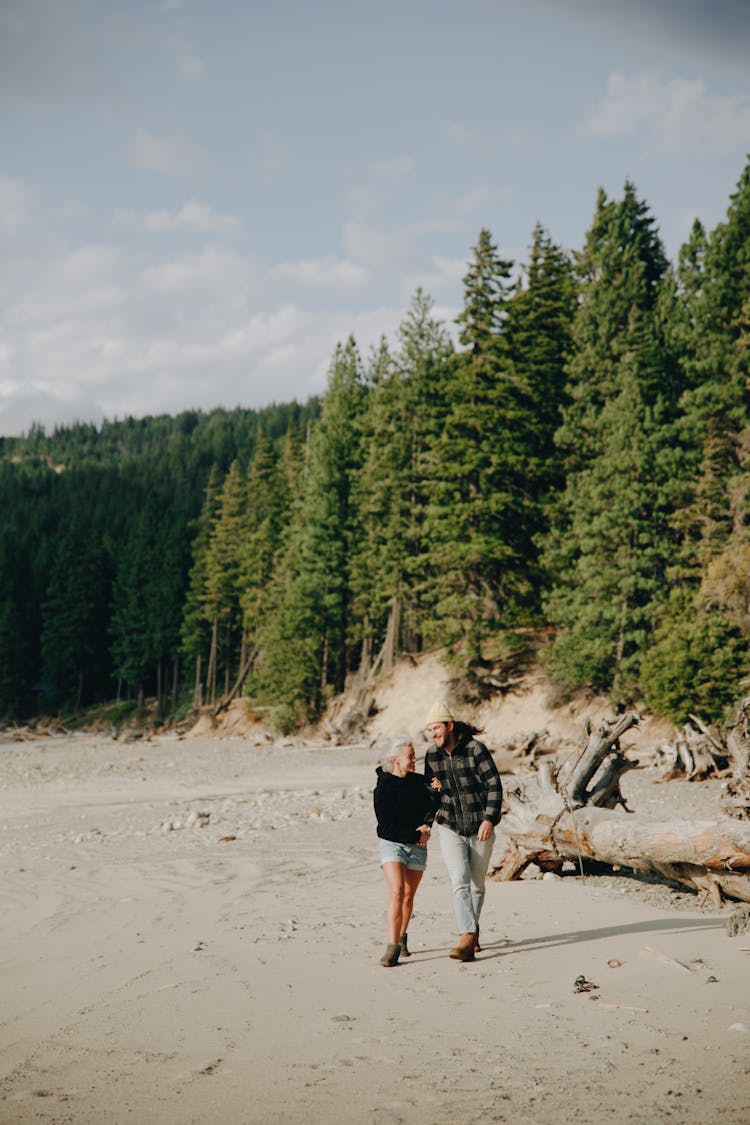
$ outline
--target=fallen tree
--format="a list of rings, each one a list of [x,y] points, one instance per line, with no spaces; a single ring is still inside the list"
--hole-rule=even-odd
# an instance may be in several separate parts
[[[718,730],[705,724],[698,716],[690,715],[690,722],[685,724],[672,740],[664,743],[657,748],[657,754],[664,767],[664,780],[683,777],[691,781],[720,776],[726,772],[729,762],[729,753],[724,739]]]
[[[491,872],[493,878],[503,881],[517,879],[531,862],[544,870],[561,871],[564,862],[590,860],[664,878],[711,896],[718,906],[725,897],[750,902],[750,822],[728,816],[714,821],[651,821],[628,810],[619,788],[621,776],[638,764],[625,756],[619,741],[624,733],[638,724],[638,715],[632,711],[592,731],[580,756],[571,755],[560,764],[548,759],[538,763],[536,770],[506,794],[506,811],[499,826],[500,844],[505,844],[502,862]]]

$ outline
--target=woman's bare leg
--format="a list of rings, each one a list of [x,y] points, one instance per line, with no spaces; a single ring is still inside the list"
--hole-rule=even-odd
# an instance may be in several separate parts
[[[395,861],[390,861],[381,865],[387,883],[389,895],[387,913],[388,943],[399,944],[400,936],[404,931],[400,929],[402,918],[406,884],[405,874],[416,874],[408,871],[405,865]]]
[[[412,914],[415,895],[424,871],[403,868],[404,874],[403,878],[404,882],[403,898],[402,901],[399,936],[396,940],[400,940],[400,936],[407,933],[409,924]]]

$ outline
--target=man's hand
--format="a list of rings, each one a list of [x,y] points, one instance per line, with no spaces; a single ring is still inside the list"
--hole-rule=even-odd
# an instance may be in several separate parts
[[[489,820],[486,819],[481,822],[477,832],[478,841],[483,842],[490,839],[493,833],[494,827],[493,823]]]
[[[429,841],[431,833],[431,828],[427,825],[421,825],[417,827],[420,834],[418,842],[420,846],[426,846]]]

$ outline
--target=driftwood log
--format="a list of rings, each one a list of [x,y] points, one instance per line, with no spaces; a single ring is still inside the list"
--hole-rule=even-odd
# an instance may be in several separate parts
[[[731,765],[731,777],[727,785],[727,799],[725,803],[726,811],[733,817],[750,820],[750,696],[740,702],[734,724],[727,734],[726,743]]]
[[[716,728],[708,725],[699,717],[691,714],[689,723],[685,723],[681,730],[676,731],[674,738],[658,747],[657,754],[664,770],[664,780],[683,777],[691,781],[701,780],[726,774],[730,757],[724,737]]]
[[[571,756],[559,766],[549,759],[538,764],[537,772],[506,795],[506,811],[499,826],[500,846],[505,845],[502,863],[491,872],[493,878],[503,881],[517,879],[532,862],[544,870],[561,871],[564,862],[591,860],[665,878],[712,896],[718,906],[724,897],[750,902],[750,822],[726,817],[710,822],[684,821],[658,822],[634,815],[626,806],[619,789],[623,773],[638,764],[625,756],[619,741],[623,734],[638,723],[638,715],[630,712],[593,730],[580,757]]]

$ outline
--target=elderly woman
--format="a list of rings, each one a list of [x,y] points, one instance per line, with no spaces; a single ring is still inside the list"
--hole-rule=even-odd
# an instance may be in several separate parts
[[[389,896],[387,913],[388,945],[379,962],[385,967],[395,967],[401,955],[408,957],[407,932],[413,908],[414,897],[426,866],[427,849],[436,802],[436,794],[427,788],[423,775],[415,773],[416,758],[413,745],[408,738],[401,737],[394,741],[386,758],[377,770],[377,781],[374,793],[374,804],[380,848],[381,866],[387,883]]]

